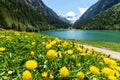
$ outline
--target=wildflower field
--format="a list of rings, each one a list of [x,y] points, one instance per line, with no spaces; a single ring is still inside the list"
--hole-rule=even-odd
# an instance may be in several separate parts
[[[94,49],[88,49],[81,46],[68,41],[67,41],[54,37],[45,36],[40,34],[34,33],[20,32],[9,30],[2,30],[4,31],[0,31],[0,80],[120,80],[120,60],[116,60],[109,57],[99,52],[94,51]]]

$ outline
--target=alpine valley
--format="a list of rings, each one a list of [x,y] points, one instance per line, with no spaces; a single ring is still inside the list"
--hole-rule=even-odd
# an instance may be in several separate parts
[[[8,29],[12,29],[22,31],[37,31],[46,30],[62,28],[68,28],[69,25],[70,27],[69,21],[67,19],[59,17],[55,12],[44,4],[42,0],[0,0],[0,28]]]

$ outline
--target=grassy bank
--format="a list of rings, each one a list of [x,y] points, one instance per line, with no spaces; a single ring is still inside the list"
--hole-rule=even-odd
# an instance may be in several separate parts
[[[23,32],[11,31],[12,30],[8,31],[5,30],[1,31],[0,32],[0,80],[120,80],[120,60],[116,60],[108,57],[108,56],[105,55],[100,53],[101,52],[96,52],[92,49],[88,49],[81,46],[75,45],[73,44],[69,41],[64,40],[54,37],[45,36],[40,34]]]
[[[115,51],[120,52],[120,43],[114,42],[108,42],[98,41],[94,41],[80,40],[68,40],[76,43],[77,43],[89,45],[100,48],[111,50]]]

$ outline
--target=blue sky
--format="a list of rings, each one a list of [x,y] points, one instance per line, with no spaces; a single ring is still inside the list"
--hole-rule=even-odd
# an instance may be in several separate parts
[[[99,0],[43,0],[43,1],[46,5],[52,9],[59,15],[61,15],[65,17],[71,15],[76,17],[74,18],[78,17],[77,18],[81,16],[85,11],[85,10],[98,1]]]

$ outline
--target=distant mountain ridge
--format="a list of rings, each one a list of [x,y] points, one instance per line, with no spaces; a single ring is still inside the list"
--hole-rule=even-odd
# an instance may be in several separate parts
[[[64,21],[51,9],[46,6],[42,1],[43,0],[0,0],[0,26],[1,28],[10,29],[20,30],[25,31],[23,30],[28,31],[37,31],[51,29],[62,28],[66,28],[70,25]]]
[[[120,0],[98,0],[99,1],[90,7],[81,17],[79,17],[81,18],[76,21],[78,22],[85,19],[89,18],[98,14],[101,12],[106,10],[116,4],[120,2]]]
[[[25,0],[27,4],[33,7],[33,9],[34,9],[40,14],[44,14],[46,16],[52,16],[56,18],[65,22],[69,23],[69,22],[66,18],[62,18],[56,14],[53,10],[45,5],[42,0]]]
[[[87,30],[91,29],[106,30],[120,30],[120,1],[119,3],[104,11],[90,18],[84,19],[86,20],[81,20],[80,22],[76,22],[74,25],[74,28],[81,29],[89,29]]]

